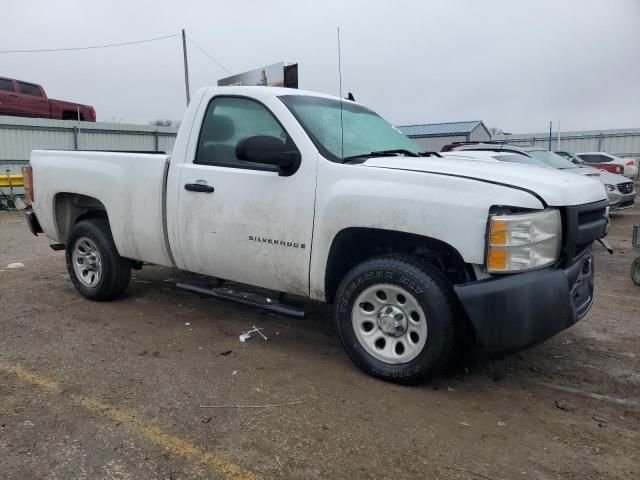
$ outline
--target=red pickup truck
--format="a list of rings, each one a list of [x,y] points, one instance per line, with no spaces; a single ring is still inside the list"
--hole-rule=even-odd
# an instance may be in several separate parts
[[[28,117],[87,121],[96,122],[96,110],[91,106],[47,98],[46,94],[42,86],[18,80],[0,77],[0,115],[6,115]]]

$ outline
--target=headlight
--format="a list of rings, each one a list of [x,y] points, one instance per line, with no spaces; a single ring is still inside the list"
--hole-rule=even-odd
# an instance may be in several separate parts
[[[609,191],[614,191],[615,189],[615,187],[613,185],[609,184],[605,184],[606,190]]]
[[[506,273],[536,269],[555,263],[559,257],[561,242],[561,221],[560,212],[554,208],[530,213],[506,215],[496,215],[490,218],[489,241],[486,266],[489,273]]]

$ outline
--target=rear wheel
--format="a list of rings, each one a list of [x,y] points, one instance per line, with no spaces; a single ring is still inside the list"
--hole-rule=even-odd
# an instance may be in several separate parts
[[[120,256],[116,250],[107,219],[91,219],[79,222],[74,226],[66,246],[66,261],[69,274],[73,284],[80,294],[89,299],[98,301],[114,299],[121,295],[126,289],[130,279],[131,261]]]
[[[633,262],[631,268],[631,277],[633,281],[636,285],[640,286],[640,257],[637,257]]]
[[[455,295],[449,282],[438,270],[414,257],[394,255],[374,258],[361,263],[346,275],[338,290],[335,315],[341,339],[347,352],[356,365],[372,376],[399,383],[418,383],[429,379],[448,363],[454,348]]]

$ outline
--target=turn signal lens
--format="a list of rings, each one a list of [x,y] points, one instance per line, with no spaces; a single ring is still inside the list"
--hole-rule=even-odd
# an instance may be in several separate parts
[[[507,223],[503,221],[496,219],[493,223],[492,221],[490,236],[490,244],[497,246],[502,245],[506,245],[507,241]]]
[[[489,253],[487,261],[487,268],[491,271],[502,271],[506,270],[507,266],[507,250],[492,248]]]

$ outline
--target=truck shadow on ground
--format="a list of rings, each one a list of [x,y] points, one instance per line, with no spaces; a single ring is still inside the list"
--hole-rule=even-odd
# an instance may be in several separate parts
[[[134,272],[130,287],[124,296],[112,303],[134,303],[158,307],[170,317],[183,316],[188,311],[188,318],[205,316],[212,327],[221,327],[220,318],[224,319],[224,330],[229,337],[234,337],[254,325],[265,329],[266,334],[276,331],[289,332],[279,338],[275,347],[288,355],[299,356],[301,362],[316,361],[316,355],[322,357],[333,356],[341,359],[344,367],[359,372],[351,363],[342,348],[333,316],[333,306],[296,297],[287,296],[284,302],[304,308],[306,315],[304,319],[291,318],[230,301],[212,299],[208,296],[178,290],[175,286],[178,281],[212,289],[217,283],[215,279],[187,272],[155,266],[145,266],[142,271]],[[492,358],[480,348],[474,346],[468,338],[458,350],[450,365],[437,376],[425,384],[428,388],[438,388],[442,383],[454,379],[503,380],[518,360],[513,356],[498,359]],[[276,298],[278,294],[262,289],[225,282],[225,287]]]

